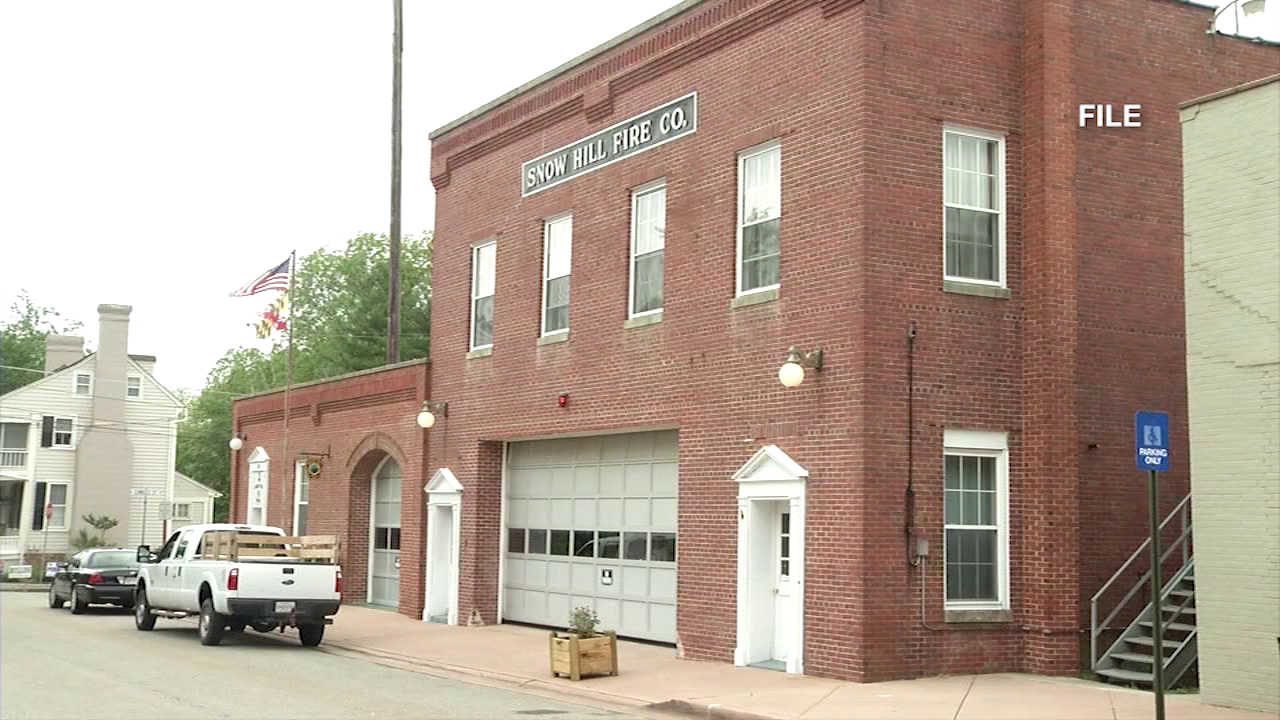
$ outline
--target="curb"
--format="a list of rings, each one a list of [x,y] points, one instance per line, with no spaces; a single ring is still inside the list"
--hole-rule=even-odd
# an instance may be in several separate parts
[[[653,711],[677,714],[709,720],[786,720],[786,717],[751,712],[729,707],[714,703],[710,704],[697,703],[681,699],[674,699],[663,702],[651,704],[645,707]]]
[[[49,584],[35,584],[13,583],[0,583],[0,592],[47,592],[49,588]]]

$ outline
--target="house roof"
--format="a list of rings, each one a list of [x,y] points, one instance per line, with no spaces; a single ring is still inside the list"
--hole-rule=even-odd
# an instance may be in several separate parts
[[[213,497],[222,497],[223,493],[199,482],[184,474],[175,470],[175,474],[179,479],[198,487],[209,493]]]

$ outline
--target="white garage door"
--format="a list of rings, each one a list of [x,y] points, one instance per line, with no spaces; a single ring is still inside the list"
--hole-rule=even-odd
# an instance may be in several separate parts
[[[604,630],[615,630],[622,636],[675,642],[677,490],[677,443],[675,431],[656,432],[512,443],[508,455],[507,541],[503,618],[564,628],[573,607],[594,606]]]

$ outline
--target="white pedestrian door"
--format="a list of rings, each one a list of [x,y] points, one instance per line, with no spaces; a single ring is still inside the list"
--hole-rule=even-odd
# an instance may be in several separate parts
[[[789,507],[787,503],[779,503],[774,522],[775,576],[774,628],[771,659],[785,663],[792,645],[793,585],[791,578],[791,531]]]
[[[401,490],[402,486],[401,469],[393,459],[387,457],[375,472],[372,491],[370,580],[369,603],[394,607],[398,606],[399,590]]]

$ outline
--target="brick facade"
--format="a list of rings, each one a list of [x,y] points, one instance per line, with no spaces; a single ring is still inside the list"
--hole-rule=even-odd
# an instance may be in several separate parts
[[[308,535],[337,534],[342,542],[343,597],[346,602],[365,602],[368,588],[369,524],[372,472],[389,455],[402,469],[400,612],[411,617],[421,617],[424,601],[423,572],[425,540],[425,505],[423,501],[424,435],[414,421],[427,395],[428,367],[424,361],[414,361],[290,389],[289,398],[290,416],[287,454],[284,444],[284,392],[267,393],[236,400],[233,406],[233,429],[245,435],[243,448],[233,453],[230,504],[232,522],[246,522],[248,459],[255,448],[262,447],[270,457],[267,524],[293,531],[294,481],[290,463],[280,461],[285,457],[319,457],[324,466],[319,476],[309,483]]]
[[[677,428],[680,448],[678,626],[680,650],[689,657],[729,661],[735,645],[737,493],[730,476],[762,443],[776,443],[808,470],[805,662],[808,673],[865,681],[939,673],[1019,670],[1065,674],[1078,671],[1090,596],[1145,535],[1143,484],[1128,454],[1133,410],[1166,409],[1175,419],[1174,446],[1187,447],[1183,346],[1179,101],[1267,74],[1280,60],[1280,48],[1204,34],[1212,11],[1167,0],[884,2],[849,0],[708,0],[432,138],[432,177],[438,192],[431,350],[433,400],[449,402],[449,416],[431,432],[426,474],[447,465],[463,485],[460,618],[497,619],[503,440],[636,429]],[[1011,623],[944,623],[941,585],[943,428],[1009,432]],[[952,123],[1006,135],[1008,297],[982,297],[943,291],[941,130]],[[774,302],[734,308],[736,152],[773,138],[782,147],[781,287]],[[517,182],[521,163],[695,90],[700,108],[696,133],[523,199]],[[661,323],[627,328],[629,188],[666,177],[665,309]],[[570,338],[539,345],[543,218],[574,212]],[[493,353],[468,358],[471,245],[494,237],[498,246]],[[1142,104],[1142,128],[1077,128],[1076,105],[1087,102]],[[782,388],[775,375],[789,345],[825,348],[827,366],[795,389]],[[907,561],[905,498],[910,463],[915,496],[914,532],[932,541],[924,585]],[[1164,479],[1166,509],[1189,490],[1184,453]],[[915,323],[914,426],[908,434],[906,328]]]

